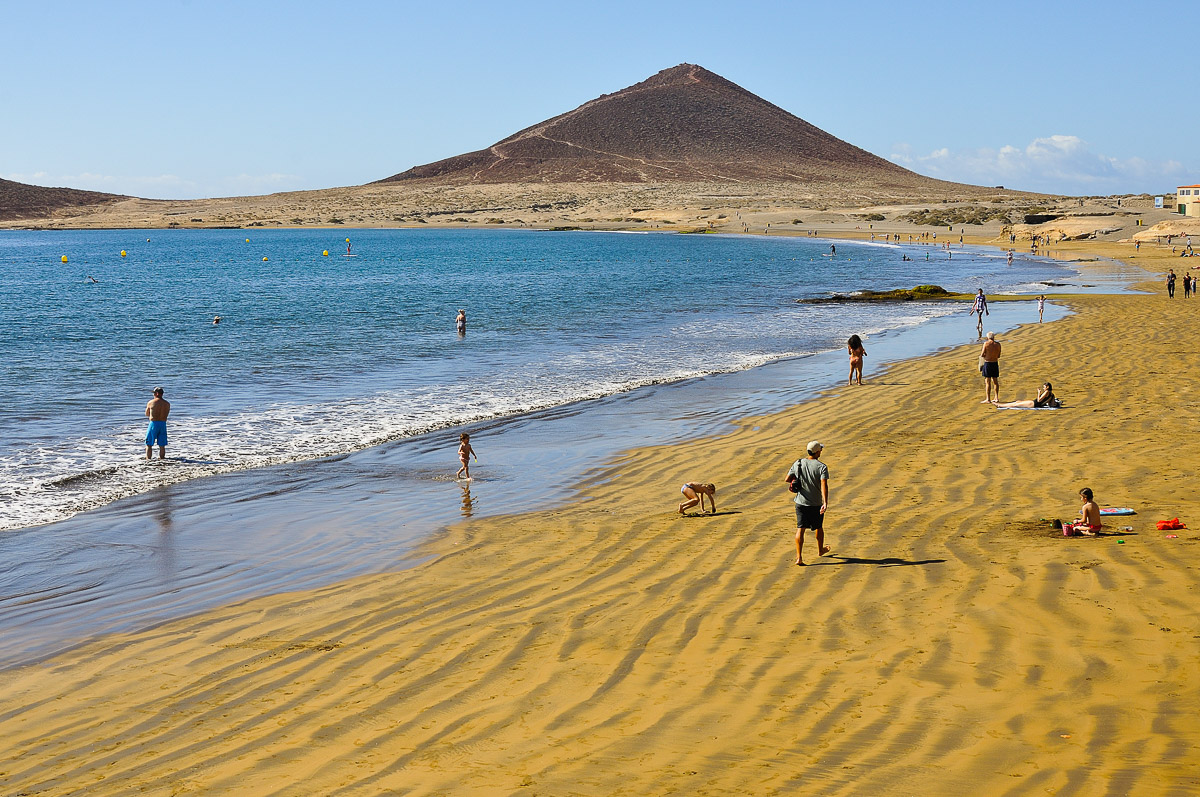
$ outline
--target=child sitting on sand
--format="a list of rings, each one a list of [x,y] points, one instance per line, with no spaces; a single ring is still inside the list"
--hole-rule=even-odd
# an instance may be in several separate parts
[[[460,436],[460,444],[458,452],[458,456],[461,463],[461,467],[456,474],[456,478],[463,478],[470,479],[469,470],[469,458],[474,455],[477,462],[478,458],[469,442],[469,435],[463,432]]]
[[[679,504],[678,512],[682,515],[687,515],[685,510],[700,504],[702,513],[704,510],[704,496],[708,497],[710,505],[710,513],[715,513],[715,485],[711,483],[701,483],[687,482],[681,488],[681,493],[686,499]]]
[[[1084,488],[1078,493],[1083,503],[1078,517],[1074,523],[1066,523],[1055,520],[1055,527],[1061,527],[1064,536],[1096,536],[1102,527],[1099,505],[1093,499],[1093,491],[1089,488]]]

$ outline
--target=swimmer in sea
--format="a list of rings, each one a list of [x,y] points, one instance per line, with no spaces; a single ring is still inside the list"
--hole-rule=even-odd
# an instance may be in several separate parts
[[[219,325],[222,319],[219,315],[215,315],[213,319],[212,323],[215,327],[215,325]]]
[[[461,336],[465,335],[466,327],[466,314],[465,309],[460,309],[458,312],[455,323],[457,332]]]

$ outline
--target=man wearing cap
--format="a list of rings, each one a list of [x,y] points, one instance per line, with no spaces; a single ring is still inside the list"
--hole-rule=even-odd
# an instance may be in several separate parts
[[[145,414],[150,420],[146,438],[146,459],[150,460],[152,456],[152,449],[156,444],[159,448],[159,459],[164,460],[167,443],[166,421],[170,410],[170,403],[163,398],[164,390],[161,386],[153,389],[153,397],[146,405]]]
[[[996,339],[995,332],[987,332],[987,339],[982,347],[979,364],[981,373],[985,380],[985,388],[986,394],[985,399],[982,403],[993,403],[993,387],[995,391],[994,403],[999,403],[999,367],[998,363],[1001,353],[1001,345]]]
[[[824,544],[823,518],[828,504],[828,468],[819,459],[823,450],[823,444],[814,440],[807,445],[807,458],[797,460],[789,470],[788,481],[793,482],[796,494],[794,501],[797,521],[797,530],[795,538],[797,554],[796,565],[801,566],[806,564],[803,560],[802,552],[805,530],[810,528],[814,530],[820,556],[830,551]]]

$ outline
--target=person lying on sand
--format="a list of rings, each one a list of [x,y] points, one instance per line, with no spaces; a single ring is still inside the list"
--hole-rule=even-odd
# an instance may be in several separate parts
[[[1102,527],[1099,505],[1094,501],[1093,492],[1090,488],[1082,488],[1079,493],[1082,503],[1078,518],[1072,523],[1066,523],[1055,520],[1055,528],[1061,528],[1064,536],[1096,536]]]
[[[704,497],[708,497],[710,505],[710,513],[715,513],[715,498],[716,486],[711,483],[703,483],[687,482],[681,488],[681,493],[686,499],[679,504],[679,514],[686,515],[686,510],[699,504],[704,513]]]
[[[1059,408],[1062,404],[1061,400],[1056,397],[1053,392],[1051,383],[1045,382],[1039,391],[1036,399],[1032,400],[1021,400],[1004,403],[998,403],[994,406],[998,408]]]

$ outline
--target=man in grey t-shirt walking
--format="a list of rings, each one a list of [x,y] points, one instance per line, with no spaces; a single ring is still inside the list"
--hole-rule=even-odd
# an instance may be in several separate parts
[[[795,540],[797,553],[796,565],[801,566],[807,564],[803,561],[802,552],[805,530],[811,527],[815,532],[819,553],[823,556],[831,550],[824,545],[823,519],[828,503],[828,468],[819,459],[823,450],[823,444],[814,440],[807,445],[807,458],[796,461],[788,472],[788,481],[793,482],[796,489],[795,506],[797,525]]]

